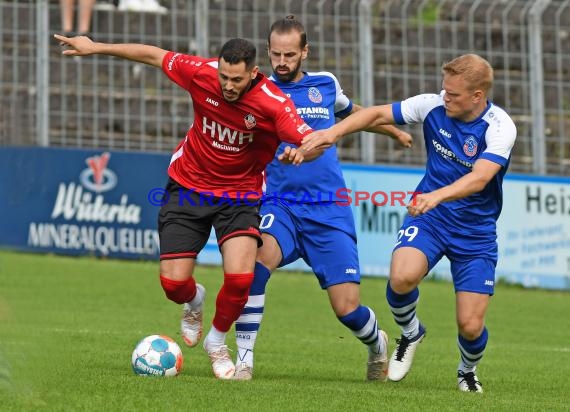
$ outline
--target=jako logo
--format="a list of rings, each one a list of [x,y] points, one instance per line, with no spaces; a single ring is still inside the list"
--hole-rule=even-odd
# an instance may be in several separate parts
[[[81,172],[79,178],[82,185],[87,189],[97,193],[105,192],[114,188],[117,183],[117,177],[115,173],[109,169],[106,168],[110,157],[110,153],[105,152],[99,156],[94,156],[86,159],[86,163],[89,167]]]
[[[451,133],[441,128],[440,127],[439,133],[448,138],[451,138],[452,137]]]
[[[206,100],[206,102],[216,107],[218,107],[220,103],[215,100],[209,97],[207,97]]]

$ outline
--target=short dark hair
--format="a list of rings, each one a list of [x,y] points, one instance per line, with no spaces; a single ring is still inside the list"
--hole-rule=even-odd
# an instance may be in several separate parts
[[[284,18],[276,21],[271,25],[270,30],[267,41],[268,45],[270,45],[270,38],[272,33],[275,32],[281,34],[288,33],[292,31],[297,31],[300,35],[300,49],[304,48],[307,44],[307,38],[306,33],[304,27],[301,22],[296,19],[294,15],[288,15]]]
[[[241,62],[245,62],[246,68],[250,69],[254,67],[256,58],[256,48],[253,43],[241,38],[235,38],[226,42],[222,47],[219,55],[219,59],[223,58],[228,64],[237,64]]]

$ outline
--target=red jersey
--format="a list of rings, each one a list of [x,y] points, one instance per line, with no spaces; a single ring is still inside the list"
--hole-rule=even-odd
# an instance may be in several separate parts
[[[234,198],[243,197],[246,192],[262,192],[262,173],[268,163],[273,159],[275,152],[282,140],[300,146],[303,137],[312,131],[298,115],[294,105],[277,87],[262,74],[258,74],[255,85],[235,102],[229,104],[223,97],[217,73],[218,60],[169,52],[163,60],[162,69],[169,78],[191,94],[194,113],[194,122],[172,157],[168,172],[169,176],[183,186],[201,192],[211,192],[216,196]]]

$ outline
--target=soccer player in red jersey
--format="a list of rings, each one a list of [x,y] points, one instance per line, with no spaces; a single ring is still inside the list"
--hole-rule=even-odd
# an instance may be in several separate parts
[[[160,280],[167,298],[184,306],[181,328],[184,340],[190,346],[196,346],[202,335],[202,309],[205,296],[205,288],[195,282],[193,275],[197,255],[207,242],[212,226],[215,230],[223,260],[224,281],[216,300],[216,310],[210,330],[203,345],[210,358],[215,376],[220,379],[232,379],[235,369],[225,344],[225,336],[245,305],[252,280],[257,249],[261,242],[258,207],[262,189],[262,173],[282,140],[300,146],[302,139],[312,131],[298,115],[292,102],[270,81],[257,70],[255,45],[243,39],[232,39],[224,44],[217,59],[186,55],[143,44],[112,44],[95,42],[84,36],[70,38],[56,34],[55,38],[68,47],[62,53],[68,56],[109,55],[151,65],[162,69],[171,80],[191,94],[194,112],[194,122],[172,157],[168,171],[169,177],[158,221],[160,240]],[[280,158],[285,163],[299,164],[304,160],[303,151],[288,147]]]

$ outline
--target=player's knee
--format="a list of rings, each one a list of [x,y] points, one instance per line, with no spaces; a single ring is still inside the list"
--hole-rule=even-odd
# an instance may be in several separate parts
[[[359,284],[352,282],[343,283],[332,285],[327,288],[327,293],[328,293],[331,306],[337,317],[342,317],[356,310],[360,304],[360,297]]]
[[[406,294],[410,292],[415,289],[419,282],[418,283],[417,277],[411,274],[407,274],[403,272],[392,272],[390,275],[390,285],[393,291],[398,294]]]
[[[342,317],[355,311],[359,306],[359,299],[340,299],[342,300],[331,301],[331,305],[334,312],[337,317]]]
[[[458,320],[458,329],[461,336],[467,340],[471,341],[477,339],[481,334],[484,328],[484,324],[482,319],[472,318],[467,319],[462,319]]]
[[[263,250],[263,246],[258,252],[256,258],[256,262],[261,264],[265,267],[271,272],[275,270],[281,262],[282,258],[281,254],[279,250]]]
[[[254,277],[253,273],[249,273],[245,274],[234,274],[230,275],[226,274],[224,277],[224,287],[225,293],[228,299],[237,303],[246,302],[248,297],[250,288]]]
[[[275,270],[281,262],[283,258],[282,252],[280,246],[272,235],[262,234],[263,246],[257,250],[256,262],[260,263],[271,272]]]
[[[195,280],[191,277],[187,280],[181,281],[173,280],[165,276],[161,275],[160,277],[161,285],[167,298],[172,301],[176,303],[181,304],[188,302],[195,296],[196,292],[196,285]]]

